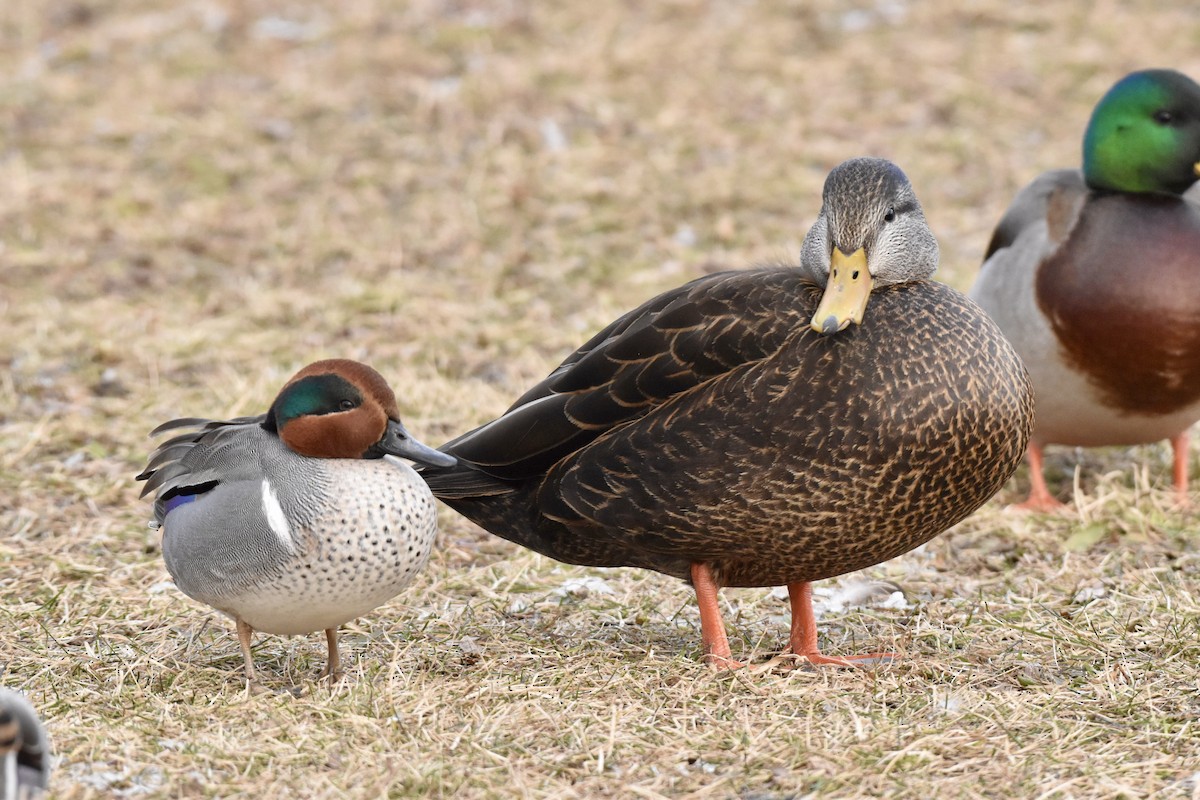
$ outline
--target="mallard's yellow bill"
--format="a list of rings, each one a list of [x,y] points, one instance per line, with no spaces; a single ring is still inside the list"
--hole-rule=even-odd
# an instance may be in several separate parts
[[[868,271],[865,250],[861,248],[848,256],[835,246],[832,254],[829,278],[824,293],[810,324],[813,330],[822,334],[831,334],[842,330],[852,323],[861,323],[873,284],[873,278]]]
[[[1200,177],[1200,162],[1198,162],[1194,164],[1193,169],[1195,174],[1199,177]]]

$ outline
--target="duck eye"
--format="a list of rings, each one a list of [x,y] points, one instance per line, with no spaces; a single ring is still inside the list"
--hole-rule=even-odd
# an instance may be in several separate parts
[[[357,406],[352,400],[348,399],[342,399],[339,404],[339,409],[342,411],[348,411],[353,409]]]
[[[889,223],[892,222],[896,219],[896,213],[893,207],[889,207],[885,213],[884,217],[884,221]]]
[[[1170,110],[1162,109],[1154,113],[1154,120],[1161,125],[1169,125],[1175,120],[1175,116]]]

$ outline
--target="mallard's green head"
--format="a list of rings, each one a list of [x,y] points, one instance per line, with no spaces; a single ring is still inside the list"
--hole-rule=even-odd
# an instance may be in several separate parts
[[[1085,134],[1083,146],[1083,170],[1086,182],[1091,188],[1128,192],[1163,192],[1182,194],[1200,177],[1200,86],[1190,78],[1174,70],[1156,69],[1131,73],[1111,88],[1096,106]]]

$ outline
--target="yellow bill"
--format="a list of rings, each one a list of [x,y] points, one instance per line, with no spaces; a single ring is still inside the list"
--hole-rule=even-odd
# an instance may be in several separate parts
[[[852,323],[861,323],[873,284],[873,278],[868,271],[865,250],[861,248],[848,256],[835,246],[832,253],[829,279],[817,309],[810,323],[811,329],[822,334],[831,334],[842,330]]]
[[[1200,162],[1196,162],[1193,166],[1194,173],[1199,177],[1200,177]]]

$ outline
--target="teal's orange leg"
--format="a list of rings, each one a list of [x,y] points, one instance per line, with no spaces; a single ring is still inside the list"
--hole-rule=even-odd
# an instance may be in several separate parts
[[[788,583],[789,601],[792,615],[791,632],[789,643],[791,652],[807,660],[814,665],[827,665],[843,667],[859,667],[870,666],[880,662],[894,660],[895,655],[891,653],[876,653],[867,655],[843,657],[831,657],[821,654],[818,647],[816,621],[812,606],[812,588],[810,582]]]
[[[1030,495],[1025,502],[1015,505],[1015,509],[1043,512],[1050,512],[1063,508],[1064,504],[1059,501],[1050,494],[1043,475],[1043,453],[1040,445],[1030,441],[1027,450],[1027,457],[1029,468],[1031,487]]]
[[[236,618],[236,628],[244,661],[244,667],[246,679],[248,684],[252,685],[256,683],[256,675],[251,652],[251,641],[253,630],[251,626],[240,618]]]
[[[329,628],[324,631],[327,643],[327,661],[325,669],[321,673],[320,677],[328,677],[330,684],[335,683],[342,675],[337,637],[337,628]]]
[[[702,643],[705,659],[715,670],[736,669],[745,665],[732,659],[731,651],[718,604],[718,587],[709,564],[693,563],[691,567],[691,578],[700,611]]]

